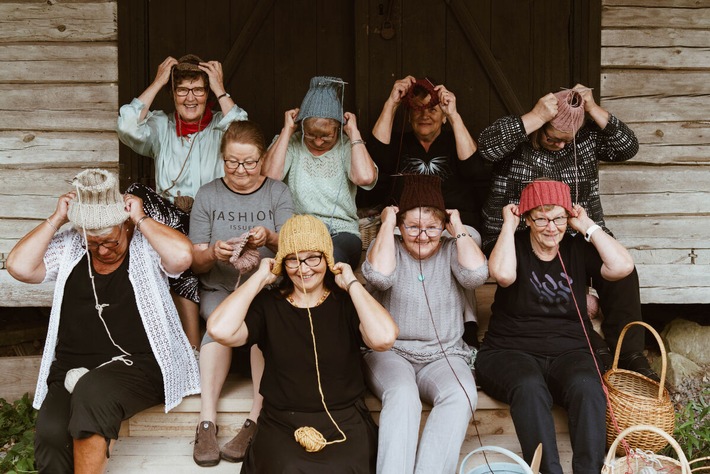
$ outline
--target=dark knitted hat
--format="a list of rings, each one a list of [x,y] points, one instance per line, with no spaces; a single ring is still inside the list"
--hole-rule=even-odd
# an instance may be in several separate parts
[[[187,54],[178,59],[178,63],[173,67],[179,71],[188,71],[203,72],[199,67],[199,63],[203,62],[201,58],[196,55],[192,54]]]
[[[584,99],[578,91],[571,90],[564,90],[554,94],[557,99],[558,110],[557,115],[549,122],[553,127],[558,130],[565,133],[571,133],[576,134],[583,124],[585,115],[584,106]]]
[[[533,209],[546,205],[557,205],[562,207],[567,210],[570,215],[573,215],[570,190],[569,186],[563,182],[548,180],[539,180],[531,183],[522,190],[519,207],[519,212],[521,216]]]
[[[446,211],[444,200],[441,190],[441,179],[435,175],[411,174],[402,176],[404,182],[399,204],[399,212],[403,213],[411,209],[419,207],[430,207]]]
[[[296,121],[300,121],[304,119],[313,117],[334,119],[341,123],[344,123],[344,113],[341,98],[345,82],[341,79],[336,77],[316,76],[311,79],[309,88],[302,102]]]

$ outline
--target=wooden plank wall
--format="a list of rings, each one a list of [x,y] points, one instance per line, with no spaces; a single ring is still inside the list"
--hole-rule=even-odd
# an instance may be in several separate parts
[[[608,225],[622,242],[631,249],[638,266],[644,303],[710,303],[710,139],[710,0],[603,0],[602,22],[601,81],[602,105],[628,124],[635,132],[640,142],[640,151],[634,159],[624,164],[603,165],[601,169],[601,194]]]
[[[69,189],[70,180],[83,168],[96,167],[118,170],[118,142],[114,131],[117,113],[118,91],[116,1],[98,0],[0,0],[0,113],[0,261],[8,253],[16,241],[53,212],[58,196]],[[0,269],[0,306],[50,306],[52,285],[24,285],[11,278],[5,270]]]

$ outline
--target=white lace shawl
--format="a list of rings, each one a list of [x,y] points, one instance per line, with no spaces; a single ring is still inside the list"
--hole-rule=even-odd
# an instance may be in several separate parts
[[[177,277],[166,272],[160,263],[160,257],[141,233],[136,230],[130,243],[129,278],[133,287],[136,301],[147,336],[163,376],[166,412],[178,405],[184,396],[200,393],[199,369],[187,338],[184,333],[175,307],[170,295],[167,277]],[[81,246],[82,237],[77,231],[69,230],[56,235],[51,242],[44,257],[46,272],[45,281],[56,281],[48,330],[33,405],[36,409],[40,407],[48,391],[47,380],[51,365],[55,357],[64,288],[69,275],[86,251]]]

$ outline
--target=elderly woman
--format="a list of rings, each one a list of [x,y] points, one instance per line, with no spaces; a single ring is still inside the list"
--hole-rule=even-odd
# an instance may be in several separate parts
[[[359,349],[365,345],[376,351],[388,350],[397,336],[397,328],[389,314],[359,283],[348,264],[334,262],[332,241],[324,224],[312,215],[297,215],[288,220],[280,230],[278,252],[275,259],[263,259],[257,272],[221,303],[208,321],[208,333],[219,342],[231,346],[257,344],[264,354],[266,363],[261,385],[264,402],[257,429],[242,466],[242,473],[264,474],[288,472],[326,472],[373,473],[376,449],[376,427],[363,400],[365,390]],[[277,288],[267,289],[281,273],[286,273]]]
[[[382,400],[378,449],[377,471],[384,473],[453,473],[456,469],[460,449],[477,402],[477,389],[471,370],[473,352],[463,340],[466,303],[465,289],[472,289],[483,284],[488,276],[485,257],[461,221],[458,211],[445,209],[439,177],[427,175],[406,175],[399,208],[387,206],[382,213],[382,224],[376,239],[370,246],[362,271],[374,296],[392,315],[401,330],[392,350],[384,352],[370,352],[365,355],[367,382],[373,393]],[[421,400],[434,405],[418,444],[422,404]],[[441,237],[445,227],[454,238]],[[401,235],[394,235],[395,226],[399,227]]]
[[[593,330],[586,311],[585,284],[589,277],[617,280],[631,274],[635,265],[626,249],[594,223],[579,204],[572,206],[569,187],[562,182],[538,180],[527,186],[521,194],[520,205],[510,204],[503,208],[503,226],[489,261],[490,274],[498,284],[489,328],[475,364],[477,376],[482,388],[493,397],[508,403],[525,460],[529,463],[539,442],[543,445],[541,473],[561,473],[551,406],[556,403],[568,410],[569,430],[573,451],[572,469],[575,474],[600,472],[605,454],[605,415],[606,401],[601,384],[601,377],[589,342]],[[515,232],[522,219],[528,225],[528,230]],[[568,225],[578,233],[574,237],[566,232]]]
[[[221,151],[225,176],[205,185],[197,193],[190,220],[190,238],[193,243],[193,270],[200,278],[200,314],[206,321],[215,309],[235,288],[239,281],[243,281],[252,273],[248,268],[243,276],[231,261],[237,244],[234,239],[248,234],[247,248],[258,251],[253,263],[258,265],[258,258],[272,258],[278,247],[278,231],[294,211],[290,192],[285,184],[261,175],[262,157],[266,148],[264,136],[257,125],[249,121],[231,123],[222,139]],[[200,361],[200,374],[202,391],[200,421],[196,431],[193,459],[199,466],[215,466],[221,458],[234,462],[241,461],[254,431],[263,400],[259,393],[259,385],[263,368],[263,356],[256,345],[251,348],[251,370],[254,389],[253,406],[241,431],[220,450],[217,440],[216,417],[218,399],[232,360],[232,349],[216,342],[206,334],[202,342]]]
[[[159,66],[155,79],[139,97],[121,107],[116,130],[120,141],[137,153],[154,159],[156,191],[140,184],[134,184],[126,191],[142,197],[147,214],[187,234],[189,230],[189,214],[193,199],[199,188],[224,174],[219,148],[222,135],[231,122],[247,119],[247,113],[236,105],[224,88],[222,66],[216,61],[205,62],[195,55],[189,54],[178,59],[169,56]],[[199,327],[197,277],[189,271],[170,283],[186,333],[193,346],[199,346],[200,334]],[[157,95],[164,86],[168,88],[174,103],[175,112],[170,114],[160,111],[150,111],[150,107]],[[220,110],[212,113],[213,99],[218,103]]]
[[[140,199],[128,194],[121,196],[116,175],[104,170],[88,169],[76,176],[73,183],[75,190],[62,195],[53,214],[19,241],[8,257],[8,272],[17,279],[29,283],[56,281],[54,297],[33,407],[39,409],[35,438],[35,459],[39,472],[103,472],[111,444],[118,436],[121,421],[151,406],[164,403],[166,411],[176,406],[184,396],[199,392],[198,368],[170,297],[167,279],[187,269],[191,262],[191,243],[183,234],[146,216]],[[68,221],[72,227],[58,234],[58,229]]]
[[[372,189],[377,181],[378,171],[368,152],[357,126],[355,114],[343,112],[342,93],[345,83],[339,78],[318,76],[311,79],[310,86],[300,108],[286,111],[284,125],[281,134],[277,136],[266,154],[263,173],[272,178],[282,180],[287,183],[293,195],[296,212],[314,215],[325,223],[332,237],[336,262],[347,262],[355,269],[360,260],[362,249],[355,198],[357,186],[367,190]],[[300,121],[301,131],[297,127]]]

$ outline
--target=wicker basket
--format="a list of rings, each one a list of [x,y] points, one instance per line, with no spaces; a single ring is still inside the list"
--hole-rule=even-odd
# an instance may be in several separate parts
[[[691,472],[695,473],[698,472],[705,472],[710,471],[710,456],[707,457],[699,458],[689,461],[689,464],[691,468]],[[697,463],[703,463],[707,465],[702,466],[700,465],[692,466]]]
[[[691,469],[686,457],[678,443],[668,434],[654,426],[644,425],[638,425],[625,428],[613,442],[607,454],[602,470],[602,474],[640,474],[649,473],[680,474],[691,474]],[[662,438],[666,444],[670,443],[679,458],[675,459],[669,457],[640,451],[634,451],[628,456],[615,457],[615,453],[621,445],[622,439],[639,434],[641,431],[654,433],[655,437]]]
[[[649,325],[642,322],[631,322],[623,329],[618,340],[612,367],[603,377],[604,383],[608,390],[609,401],[607,405],[606,418],[607,429],[606,431],[607,447],[612,445],[618,432],[635,425],[652,425],[672,436],[675,424],[674,408],[668,392],[664,386],[667,364],[665,348],[659,334]],[[662,368],[659,383],[636,372],[617,368],[620,351],[625,333],[632,325],[640,325],[646,328],[655,336],[661,352]],[[633,433],[625,438],[631,449],[657,452],[667,445],[667,439],[647,431],[642,433]],[[620,445],[617,449],[618,456],[626,453]],[[619,429],[614,425],[614,418]]]
[[[377,234],[381,225],[381,219],[380,215],[375,215],[373,216],[364,217],[359,219],[359,230],[361,235],[362,243],[362,249],[367,250],[370,244]]]

